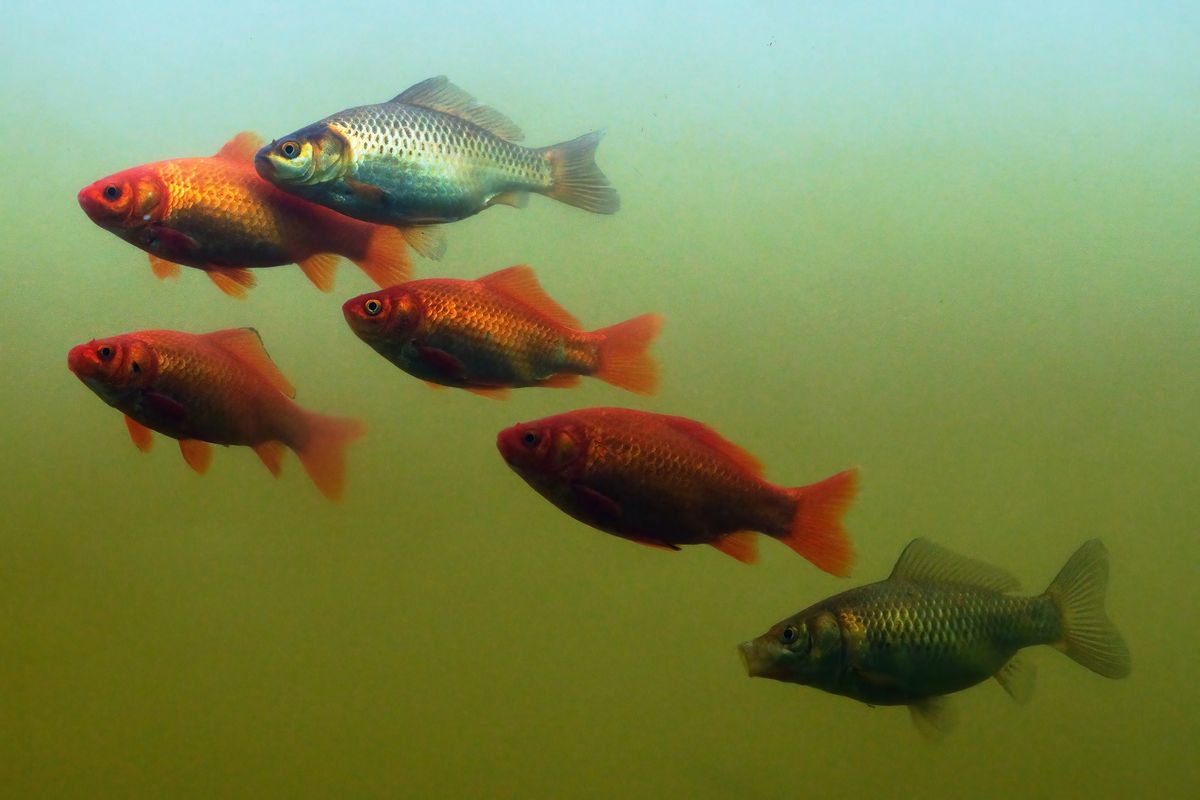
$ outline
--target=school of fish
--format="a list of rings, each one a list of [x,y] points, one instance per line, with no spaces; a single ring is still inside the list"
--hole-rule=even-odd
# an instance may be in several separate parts
[[[426,382],[500,399],[526,387],[570,388],[589,376],[635,393],[654,394],[660,370],[650,350],[663,322],[652,312],[590,331],[546,292],[528,265],[499,269],[476,279],[411,278],[410,249],[436,262],[446,252],[445,226],[500,204],[523,208],[533,193],[597,214],[616,213],[620,198],[594,160],[603,130],[547,147],[522,147],[523,134],[511,120],[440,76],[417,83],[387,102],[348,108],[266,143],[250,132],[238,133],[213,156],[178,158],[131,167],[95,181],[78,192],[78,203],[93,223],[146,252],[157,278],[178,277],[182,265],[201,270],[227,295],[241,298],[256,282],[251,270],[295,263],[318,289],[331,292],[339,259],[351,260],[380,287],[343,302],[343,317],[354,335],[399,369]],[[906,705],[920,732],[933,739],[951,729],[949,695],[993,677],[1019,702],[1032,693],[1032,668],[1019,651],[1049,644],[1099,675],[1117,679],[1130,674],[1130,653],[1104,609],[1108,553],[1097,539],[1083,544],[1041,596],[1017,597],[1009,574],[919,539],[907,547],[887,580],[842,592],[782,621],[738,649],[749,675],[805,685],[874,705]],[[820,569],[837,576],[850,575],[855,551],[842,521],[857,491],[857,469],[851,468],[806,485],[787,487],[768,482],[756,457],[695,419],[623,408],[582,408],[506,427],[495,438],[500,457],[524,482],[565,514],[600,531],[664,551],[704,543],[744,563],[755,563],[759,536],[777,539]],[[337,501],[345,489],[347,447],[366,432],[362,421],[310,412],[294,402],[295,390],[267,354],[257,330],[249,327],[201,333],[154,329],[106,336],[70,348],[67,366],[88,389],[121,413],[135,446],[149,451],[155,432],[177,440],[185,463],[201,474],[210,466],[213,445],[249,447],[276,477],[290,448],[322,495]]]

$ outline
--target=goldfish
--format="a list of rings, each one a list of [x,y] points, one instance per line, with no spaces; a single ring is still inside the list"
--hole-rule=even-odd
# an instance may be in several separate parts
[[[619,197],[593,159],[603,131],[597,131],[566,142],[538,149],[517,145],[524,137],[519,128],[502,114],[482,104],[440,75],[414,85],[387,102],[345,109],[260,148],[254,161],[260,175],[278,187],[358,219],[388,224],[425,224],[458,221],[499,203],[522,208],[532,191],[592,212],[608,214],[618,211]]]
[[[1099,540],[1086,541],[1071,557],[1043,594],[1023,598],[1009,593],[1019,588],[1016,579],[1001,569],[953,553],[923,539],[915,539],[905,548],[888,579],[835,595],[777,623],[757,639],[740,644],[740,652],[749,675],[810,686],[871,705],[906,705],[920,733],[935,739],[952,729],[956,716],[947,696],[993,677],[1019,703],[1031,699],[1035,672],[1018,651],[1037,645],[1051,645],[1091,671],[1109,678],[1123,678],[1130,673],[1130,654],[1120,634],[1107,617],[1104,606],[1108,575],[1108,552]]]
[[[487,396],[502,397],[510,387],[540,386],[563,387],[578,385],[581,375],[590,375],[639,393],[653,393],[657,382],[657,367],[646,351],[661,326],[660,318],[649,313],[594,332],[581,331],[578,321],[545,293],[529,266],[517,265],[474,280],[432,279],[413,281],[356,297],[343,304],[345,321],[360,338],[397,367],[432,384],[461,387]]]
[[[133,443],[144,452],[151,448],[153,430],[178,440],[183,459],[196,471],[203,474],[211,464],[211,444],[250,446],[273,475],[279,476],[285,447],[294,451],[317,488],[330,499],[339,499],[344,485],[345,445],[363,434],[363,425],[357,420],[321,415],[303,409],[293,401],[295,390],[269,357],[255,328],[238,328],[198,334],[167,330],[150,330],[124,334],[77,345],[68,352],[68,367],[81,381],[108,404],[122,412]]]
[[[852,548],[840,519],[856,492],[856,470],[846,470],[811,485],[785,489],[765,481],[758,459],[701,423],[686,418],[619,408],[595,408],[578,410],[506,428],[497,435],[497,447],[508,465],[536,491],[569,515],[599,530],[653,547],[677,550],[684,544],[707,544],[747,564],[757,561],[757,531],[780,540],[820,568],[835,575],[847,575],[853,559]]]
[[[199,268],[226,294],[240,297],[257,282],[249,269],[297,263],[311,282],[324,291],[330,291],[340,255],[354,261],[379,287],[405,281],[411,272],[405,242],[429,257],[440,257],[445,242],[432,229],[416,227],[404,229],[374,225],[350,218],[277,189],[259,177],[253,166],[253,154],[262,142],[254,133],[242,132],[233,137],[213,157],[181,158],[136,166],[97,181],[79,191],[78,202],[94,223],[147,252],[154,275],[163,278],[178,276],[182,265]]]

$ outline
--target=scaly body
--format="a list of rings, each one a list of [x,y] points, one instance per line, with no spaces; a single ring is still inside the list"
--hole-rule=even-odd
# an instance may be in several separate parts
[[[702,424],[684,418],[617,408],[596,408],[575,411],[511,427],[498,434],[497,445],[509,465],[538,492],[571,516],[603,531],[645,544],[672,549],[688,544],[709,544],[746,563],[756,560],[755,530],[781,540],[818,566],[836,574],[847,574],[853,553],[839,519],[854,494],[854,471],[843,472],[814,485],[785,489],[761,478],[761,467],[752,456]]]
[[[522,205],[528,192],[540,193],[598,213],[615,213],[620,202],[593,160],[599,132],[544,149],[519,146],[522,133],[511,121],[439,76],[413,86],[390,101],[346,109],[279,139],[258,152],[255,163],[261,175],[281,188],[359,219],[390,224],[443,223],[463,219],[496,204]]]
[[[873,705],[907,705],[920,729],[929,736],[947,731],[952,722],[945,696],[994,677],[1017,701],[1031,697],[1033,672],[1017,655],[1025,647],[1052,644],[1089,669],[1108,677],[1122,677],[1129,673],[1129,655],[1124,643],[1102,609],[1107,581],[1107,553],[1098,539],[1086,543],[1073,555],[1044,594],[1025,598],[1007,593],[1017,588],[1016,580],[1002,570],[959,556],[918,538],[907,547],[887,580],[842,592],[778,623],[759,638],[741,645],[741,654],[751,675],[807,685]]]
[[[134,167],[91,184],[79,193],[80,204],[95,223],[147,252],[156,275],[163,278],[179,273],[179,264],[204,270],[223,291],[237,296],[255,283],[248,269],[298,263],[314,284],[328,292],[339,255],[353,260],[381,287],[405,280],[409,272],[404,234],[425,248],[420,231],[409,232],[350,219],[331,210],[282,191],[257,176],[251,158],[260,141],[251,133],[236,136],[213,157],[173,159]]]
[[[653,392],[657,369],[645,351],[660,326],[659,318],[647,315],[595,332],[580,331],[578,321],[545,294],[529,267],[517,266],[475,280],[433,279],[414,281],[350,299],[342,308],[348,323],[358,336],[399,368],[425,381],[497,395],[508,388],[531,386],[574,386],[582,375],[592,375],[637,392]]]
[[[295,390],[269,359],[255,330],[244,328],[197,334],[166,330],[139,331],[75,346],[68,355],[69,368],[106,403],[124,413],[131,437],[140,450],[150,449],[153,430],[179,440],[186,462],[201,473],[207,469],[211,456],[208,444],[251,446],[274,475],[279,473],[283,446],[295,451],[318,487],[330,497],[339,496],[343,480],[345,444],[363,432],[359,422],[307,412],[290,399]]]

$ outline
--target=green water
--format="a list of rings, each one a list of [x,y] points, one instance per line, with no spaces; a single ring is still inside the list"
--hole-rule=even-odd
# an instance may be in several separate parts
[[[601,3],[585,11],[560,4],[281,3],[52,9],[22,0],[7,5],[0,44],[3,151],[0,252],[0,797],[1185,797],[1199,787],[1196,660],[1200,386],[1200,16],[1194,4],[995,4],[987,11],[937,5]],[[646,400],[591,380],[576,390],[521,390],[504,403],[423,386],[380,359],[346,329],[338,305],[371,284],[346,265],[331,296],[316,291],[294,266],[262,271],[248,301],[228,299],[193,269],[172,283],[155,280],[143,254],[90,223],[74,201],[81,185],[146,160],[212,153],[238,129],[277,136],[346,106],[378,101],[439,72],[515,119],[535,146],[607,127],[598,161],[623,195],[620,214],[601,218],[535,196],[526,209],[496,208],[451,227],[444,261],[415,260],[417,276],[474,277],[514,263],[532,264],[550,294],[592,327],[655,310],[668,321],[655,350],[665,370],[662,392]],[[1109,611],[1133,650],[1132,677],[1110,682],[1042,647],[1034,702],[1018,707],[992,681],[959,695],[960,728],[938,747],[920,740],[903,709],[873,709],[811,689],[746,678],[734,645],[820,598],[885,574],[915,534],[1009,569],[1039,592],[1082,540],[1098,535],[1112,551]],[[857,463],[864,488],[846,520],[860,554],[850,582],[824,575],[782,545],[765,540],[754,568],[705,547],[666,554],[603,535],[557,512],[504,466],[493,445],[500,427],[576,407],[618,404],[701,419],[761,457],[772,480],[799,485]],[[326,503],[290,456],[278,481],[244,447],[218,451],[207,476],[192,474],[167,438],[146,456],[132,446],[119,418],[65,369],[67,348],[92,337],[159,326],[199,331],[254,324],[306,407],[363,418],[370,435],[351,450],[345,502]]]

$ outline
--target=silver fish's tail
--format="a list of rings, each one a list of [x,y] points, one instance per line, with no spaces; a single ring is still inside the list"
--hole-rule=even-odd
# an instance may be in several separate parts
[[[596,213],[609,214],[615,213],[620,207],[619,195],[610,185],[607,178],[595,163],[595,151],[605,131],[601,130],[586,134],[573,140],[540,149],[551,166],[551,186],[543,193],[561,202]]]
[[[1100,540],[1094,539],[1082,545],[1071,557],[1044,593],[1053,600],[1061,616],[1063,639],[1054,645],[1078,663],[1105,677],[1122,678],[1129,674],[1131,667],[1129,651],[1121,635],[1108,618],[1104,606],[1108,577],[1108,552]]]

